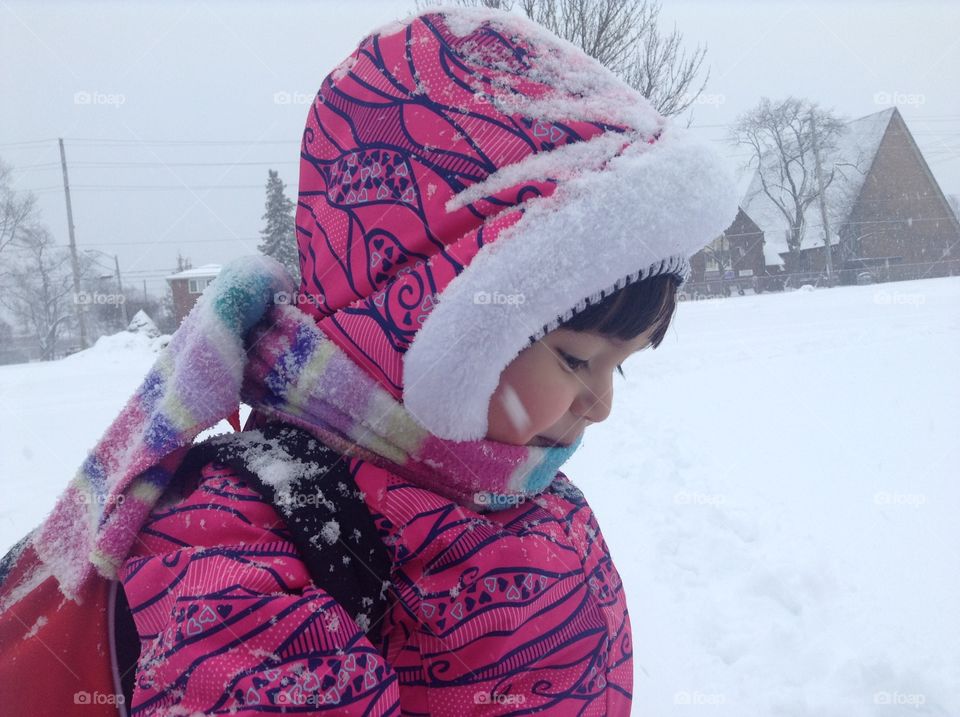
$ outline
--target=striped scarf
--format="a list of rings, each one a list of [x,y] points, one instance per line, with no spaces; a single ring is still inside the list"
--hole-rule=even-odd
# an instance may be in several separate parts
[[[293,281],[279,262],[262,256],[241,258],[225,266],[172,337],[132,397],[90,453],[44,523],[32,534],[33,547],[58,581],[64,594],[72,597],[95,571],[112,580],[154,505],[163,494],[198,434],[237,413],[241,400],[251,406],[259,420],[277,419],[303,427],[340,453],[374,463],[476,511],[511,507],[521,497],[536,495],[548,487],[560,467],[578,447],[527,447],[485,440],[460,442],[440,439],[426,431],[405,407],[318,329],[313,318],[283,299],[295,297]]]

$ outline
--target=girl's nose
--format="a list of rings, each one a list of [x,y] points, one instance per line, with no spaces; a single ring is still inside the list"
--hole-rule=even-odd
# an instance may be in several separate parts
[[[591,423],[598,423],[606,419],[611,412],[613,395],[612,376],[605,381],[586,382],[571,407],[571,412],[579,418],[583,418]]]

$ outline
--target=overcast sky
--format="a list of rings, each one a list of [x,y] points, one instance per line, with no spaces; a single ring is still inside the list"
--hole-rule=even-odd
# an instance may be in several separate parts
[[[226,261],[257,250],[267,169],[278,169],[292,199],[296,196],[299,141],[308,106],[325,75],[372,29],[410,12],[414,0],[241,3],[199,2],[181,3],[23,3],[0,0],[0,95],[0,158],[16,170],[15,187],[36,192],[44,221],[65,245],[68,231],[56,137],[65,138],[78,246],[118,255],[125,281],[158,293],[179,251],[197,265]],[[737,165],[742,159],[722,141],[726,126],[763,97],[805,96],[851,120],[897,104],[944,192],[960,195],[960,2],[701,2],[664,0],[661,20],[668,31],[675,22],[690,49],[704,43],[711,74],[702,103],[695,107],[692,126]]]

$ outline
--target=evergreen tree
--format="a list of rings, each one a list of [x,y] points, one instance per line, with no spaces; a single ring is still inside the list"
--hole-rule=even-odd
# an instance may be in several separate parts
[[[261,231],[262,241],[258,248],[262,253],[279,261],[287,268],[298,286],[300,280],[298,251],[296,242],[294,209],[296,205],[285,194],[285,185],[275,170],[269,170],[266,191],[265,213],[262,217],[265,221],[265,226]]]

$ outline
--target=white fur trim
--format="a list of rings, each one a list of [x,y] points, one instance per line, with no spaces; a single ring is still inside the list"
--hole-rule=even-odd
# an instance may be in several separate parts
[[[638,140],[600,171],[584,173],[560,184],[551,196],[526,202],[524,216],[494,242],[483,247],[461,274],[449,283],[404,356],[404,403],[430,433],[450,440],[476,440],[486,436],[488,405],[503,369],[529,344],[530,336],[541,336],[586,299],[623,285],[628,276],[641,278],[668,271],[685,276],[689,269],[686,260],[728,228],[737,213],[736,183],[718,154],[684,130],[667,126],[653,146]]]

